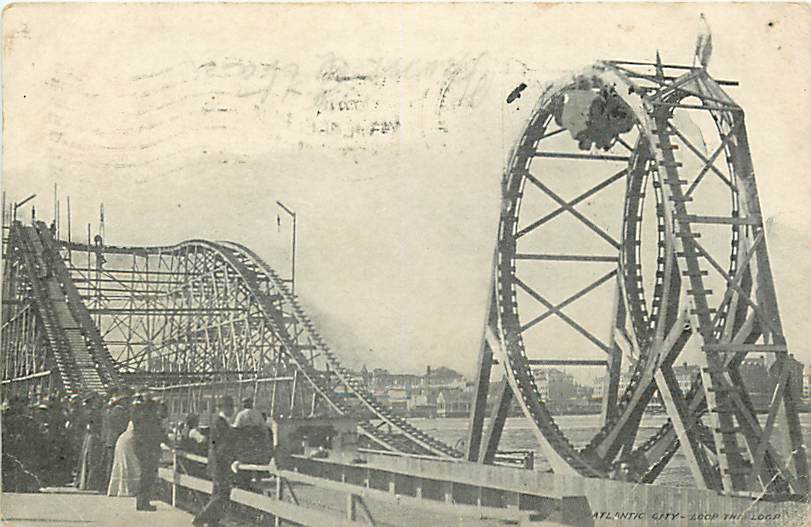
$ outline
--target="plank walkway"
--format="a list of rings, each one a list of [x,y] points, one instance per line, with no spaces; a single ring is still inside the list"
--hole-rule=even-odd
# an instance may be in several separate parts
[[[152,503],[159,509],[154,512],[135,511],[135,498],[109,497],[68,488],[49,488],[37,493],[3,493],[0,497],[0,524],[4,527],[52,527],[59,526],[72,527],[96,526],[113,527],[174,527],[191,525],[192,515],[183,511],[171,508],[168,504],[156,500]]]

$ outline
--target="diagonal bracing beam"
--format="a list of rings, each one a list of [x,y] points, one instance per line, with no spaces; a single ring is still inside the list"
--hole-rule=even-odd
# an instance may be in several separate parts
[[[514,277],[515,283],[536,300],[544,305],[555,314],[598,347],[607,353],[611,354],[611,348],[604,343],[590,332],[584,328],[570,317],[558,309],[554,305],[517,277]]]
[[[527,172],[526,177],[534,184],[562,207],[573,215],[596,234],[618,250],[621,248],[620,243],[589,219],[571,206],[567,202],[539,180]]]
[[[517,232],[514,238],[518,239],[546,223],[562,213],[572,209],[576,205],[617,181],[623,178],[627,175],[627,168],[624,168],[596,185],[587,190],[571,200],[566,202],[557,209],[539,219]]]

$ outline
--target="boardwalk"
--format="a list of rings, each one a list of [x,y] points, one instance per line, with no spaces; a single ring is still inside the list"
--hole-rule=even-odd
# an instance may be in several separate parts
[[[155,512],[140,512],[135,510],[134,498],[115,498],[63,488],[57,488],[29,494],[3,493],[0,503],[0,515],[3,527],[40,527],[69,526],[138,527],[142,526],[157,527],[173,527],[191,525],[192,516],[185,512],[172,508],[164,502],[152,501],[159,509]]]

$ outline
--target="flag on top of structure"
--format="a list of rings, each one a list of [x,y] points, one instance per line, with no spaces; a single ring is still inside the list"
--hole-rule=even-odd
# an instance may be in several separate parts
[[[696,66],[696,61],[700,64],[702,68],[706,69],[710,60],[712,53],[712,37],[710,28],[703,13],[700,15],[699,26],[699,30],[697,38],[693,61],[693,66]]]

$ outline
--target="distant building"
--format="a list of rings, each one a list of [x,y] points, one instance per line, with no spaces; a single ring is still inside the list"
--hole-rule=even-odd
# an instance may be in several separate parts
[[[358,375],[373,394],[384,404],[399,414],[415,417],[434,417],[438,415],[437,400],[441,390],[455,390],[466,395],[463,396],[470,400],[471,394],[463,375],[450,368],[444,367],[433,369],[428,365],[425,375],[418,375],[406,373],[395,373],[383,368],[376,368],[370,371],[364,364]],[[457,414],[463,410],[455,401],[453,407],[449,406],[442,412]],[[468,410],[471,403],[467,402]]]
[[[466,383],[463,375],[453,369],[445,367],[440,367],[433,370],[429,365],[421,381],[421,386],[429,388],[464,388]]]
[[[593,388],[592,395],[593,400],[602,400],[605,393],[605,381],[606,377],[602,376],[594,379],[592,387]]]
[[[607,375],[602,375],[602,376],[594,378],[593,383],[591,387],[592,391],[591,397],[592,401],[602,401],[605,393],[607,379]],[[630,382],[632,375],[632,370],[628,370],[621,373],[618,385],[618,396],[621,396],[625,391]]]
[[[386,403],[389,408],[399,415],[406,415],[408,411],[409,396],[408,391],[404,388],[390,388],[386,390]]]
[[[563,410],[586,406],[591,403],[594,389],[588,386],[583,386],[576,382],[573,376],[555,368],[539,368],[532,371],[537,388],[542,399],[553,408]]]
[[[687,395],[689,392],[695,379],[700,373],[700,367],[697,365],[684,362],[683,364],[672,368],[680,389],[683,395]]]
[[[804,373],[804,365],[791,355],[787,358],[788,361],[790,384],[792,395],[795,401],[800,401],[801,398],[804,392],[804,382],[805,378]]]
[[[421,377],[413,374],[395,373],[390,373],[387,369],[375,368],[371,373],[367,372],[367,385],[373,389],[403,388],[409,390],[414,386],[420,385]]]
[[[541,400],[546,401],[550,400],[549,381],[549,375],[541,372],[544,370],[534,370],[532,373]]]
[[[439,391],[436,401],[436,415],[439,417],[465,417],[469,416],[471,407],[470,394],[466,393],[462,390],[458,389],[444,389]]]
[[[437,393],[433,391],[428,390],[412,394],[408,401],[408,415],[411,417],[425,417],[432,418],[437,416]]]
[[[769,374],[769,370],[766,357],[746,358],[739,367],[739,371],[743,380],[743,384],[750,395],[759,394],[766,394],[771,391],[774,381]]]

